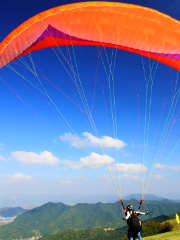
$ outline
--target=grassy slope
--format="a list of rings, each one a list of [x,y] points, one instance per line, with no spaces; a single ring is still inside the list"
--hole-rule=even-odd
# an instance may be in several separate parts
[[[114,231],[104,231],[104,229],[102,228],[98,228],[79,230],[69,230],[63,233],[59,234],[55,234],[47,235],[43,236],[42,240],[110,240],[108,239],[114,240],[118,240],[122,238],[127,232],[127,227],[123,227],[122,229],[116,227]]]
[[[176,240],[180,239],[180,229],[175,219],[172,219],[167,221],[170,222],[173,226],[173,231],[169,232],[156,235],[148,237],[142,238],[145,240],[162,240],[160,239],[165,240]]]

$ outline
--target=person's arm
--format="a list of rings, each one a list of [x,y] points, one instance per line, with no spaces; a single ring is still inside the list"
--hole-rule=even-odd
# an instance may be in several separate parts
[[[130,212],[128,211],[126,216],[122,219],[127,220],[128,220],[130,216]]]
[[[137,215],[146,215],[150,212],[147,211],[146,213],[142,212],[136,212]]]

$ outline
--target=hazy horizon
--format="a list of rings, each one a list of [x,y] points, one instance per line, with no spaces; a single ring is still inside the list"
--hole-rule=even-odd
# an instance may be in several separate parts
[[[179,183],[180,179],[180,162],[179,153],[180,135],[179,72],[167,66],[141,56],[120,50],[116,50],[84,46],[74,46],[40,50],[13,62],[9,65],[16,70],[11,70],[7,67],[0,69],[1,116],[0,121],[0,185],[1,201],[10,195],[17,201],[20,195],[32,194],[62,195],[74,194],[86,196],[104,195],[116,198],[122,198],[136,192],[148,193],[170,199],[180,199]],[[1,11],[0,20],[2,24],[0,28],[0,42],[14,29],[28,19],[41,12],[54,7],[73,2],[53,0],[49,1],[25,0],[14,1],[8,0],[1,3]],[[136,4],[155,9],[180,20],[180,1],[158,1],[131,0],[122,2]]]

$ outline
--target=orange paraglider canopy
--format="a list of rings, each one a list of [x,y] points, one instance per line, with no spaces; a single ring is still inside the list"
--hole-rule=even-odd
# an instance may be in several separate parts
[[[18,27],[7,36],[0,45],[0,68],[11,62],[19,57],[31,52],[48,47],[71,45],[90,45],[111,47],[121,49],[139,54],[156,60],[179,70],[180,62],[180,22],[166,15],[155,10],[136,5],[110,2],[83,2],[56,7],[41,13],[31,18]]]

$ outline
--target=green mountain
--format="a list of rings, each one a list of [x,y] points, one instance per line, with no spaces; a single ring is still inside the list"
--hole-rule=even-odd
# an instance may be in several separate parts
[[[26,211],[27,210],[20,207],[16,207],[14,208],[4,208],[0,209],[0,215],[3,217],[12,217],[17,216],[22,213]]]
[[[126,239],[128,239],[124,237],[128,234],[127,233],[128,228],[127,226],[120,228],[111,228],[112,230],[107,231],[106,232],[104,228],[94,228],[79,230],[69,230],[59,234],[50,234],[46,235],[41,238],[43,240],[65,240],[69,239],[76,240],[98,240],[107,240],[111,239],[112,240]],[[158,222],[163,222],[172,217],[173,217],[174,219],[175,215],[174,213],[173,216],[165,216],[167,215],[158,216],[158,217],[146,220],[143,221],[143,224],[147,222],[157,221]]]
[[[122,227],[126,225],[125,221],[122,218],[122,212],[120,202],[110,203],[104,204],[100,203],[94,204],[78,204],[73,206],[69,206],[62,203],[48,203],[40,207],[35,208],[27,211],[18,216],[15,221],[7,225],[0,226],[0,238],[7,240],[9,239],[24,238],[55,233],[60,233],[64,232],[68,230],[74,230],[92,228],[99,228],[111,226],[118,227]],[[146,216],[142,216],[141,219],[144,220],[162,215],[169,215],[176,212],[180,211],[180,203],[156,203],[146,202],[146,205],[150,213]],[[125,206],[130,204],[134,206],[134,209],[138,209],[139,203],[136,199],[132,199],[124,202]],[[141,211],[145,210],[143,205]]]

